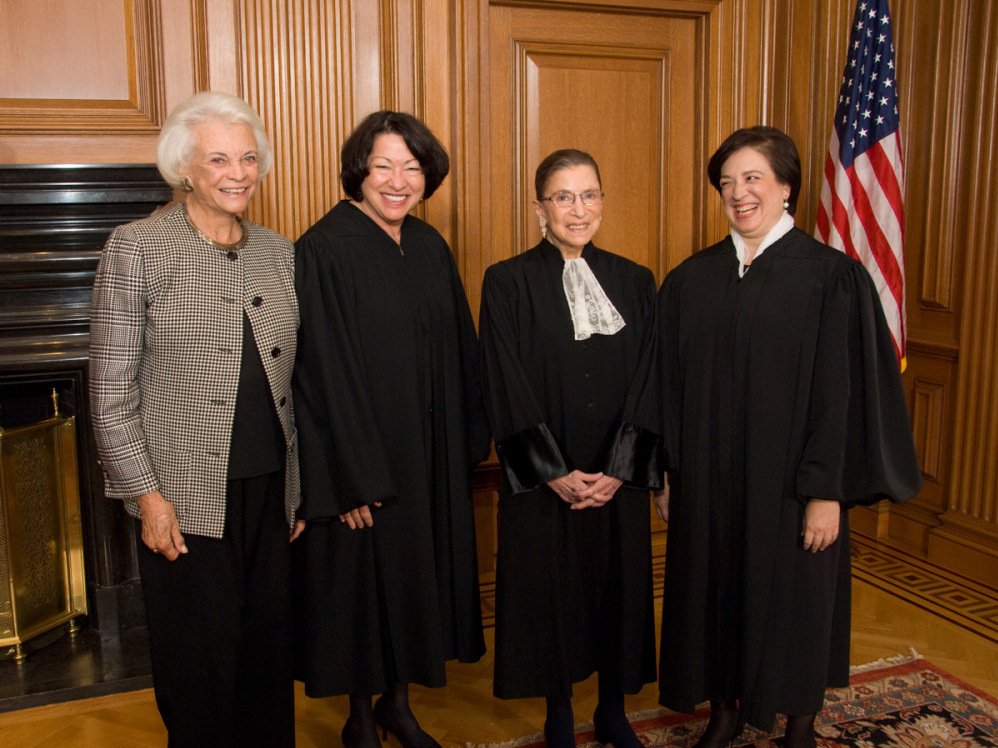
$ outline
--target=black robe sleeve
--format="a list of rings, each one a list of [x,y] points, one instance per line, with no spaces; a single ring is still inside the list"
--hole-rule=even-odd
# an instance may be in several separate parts
[[[835,500],[851,505],[874,503],[885,498],[899,503],[916,495],[922,484],[894,345],[874,283],[861,263],[851,262],[848,269],[830,284],[824,300],[816,355],[808,429],[797,477],[798,495],[802,501],[812,497]]]
[[[682,404],[683,380],[681,367],[682,361],[679,350],[678,331],[681,323],[680,316],[681,281],[679,273],[670,273],[665,279],[659,294],[658,306],[659,322],[658,348],[657,355],[662,384],[662,411],[661,428],[665,470],[673,481],[677,477],[681,464]]]
[[[375,423],[374,410],[367,396],[366,373],[347,324],[349,284],[341,277],[334,252],[326,238],[319,232],[307,232],[296,244],[295,278],[301,318],[294,381],[294,394],[299,435],[303,505],[300,516],[307,519],[342,515],[355,508],[399,495],[392,479],[387,454]]]
[[[659,383],[656,291],[654,276],[644,268],[635,278],[634,294],[640,299],[641,324],[644,333],[637,367],[629,385],[620,423],[608,442],[601,470],[604,474],[618,478],[631,485],[657,490],[664,486],[665,462],[660,421],[661,399]],[[632,320],[630,324],[638,324],[640,320]]]
[[[463,378],[468,464],[473,467],[487,459],[491,451],[492,435],[486,415],[482,395],[482,378],[479,341],[459,272],[448,247],[447,249],[450,285],[454,301],[454,307],[457,311],[457,335],[460,348],[459,357]]]
[[[574,468],[546,422],[543,412],[532,391],[529,381],[518,360],[518,335],[515,312],[518,295],[516,285],[508,270],[500,264],[487,269],[484,279],[479,323],[483,372],[483,389],[486,412],[496,440],[496,450],[512,492],[521,493],[533,490],[539,485],[567,474]]]

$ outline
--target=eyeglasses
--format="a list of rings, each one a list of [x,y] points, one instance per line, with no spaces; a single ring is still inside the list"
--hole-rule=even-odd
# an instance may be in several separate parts
[[[605,194],[604,192],[591,190],[581,193],[574,193],[566,191],[561,191],[540,200],[549,200],[556,206],[560,208],[569,208],[574,205],[576,198],[581,198],[584,205],[589,206],[600,205]]]

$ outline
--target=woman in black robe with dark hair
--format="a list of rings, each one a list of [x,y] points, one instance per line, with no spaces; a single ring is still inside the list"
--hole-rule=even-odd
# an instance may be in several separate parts
[[[711,719],[696,748],[722,748],[741,733],[745,721],[769,731],[777,713],[787,714],[786,748],[815,746],[814,721],[827,687],[848,685],[850,608],[849,506],[882,500],[904,501],[918,493],[921,482],[895,351],[874,284],[861,263],[795,229],[792,218],[801,183],[799,158],[791,138],[774,128],[757,127],[732,133],[709,161],[709,179],[721,196],[731,228],[730,237],[693,255],[668,274],[660,292],[660,352],[664,378],[664,431],[671,495],[658,500],[660,514],[669,521],[660,675],[660,703],[687,713],[709,698]]]
[[[395,734],[406,748],[424,748],[438,744],[420,728],[408,705],[408,684],[445,685],[445,660],[477,661],[484,652],[470,480],[474,465],[489,454],[489,436],[481,404],[477,341],[470,311],[450,249],[437,231],[408,213],[439,186],[448,171],[447,153],[426,126],[410,115],[384,111],[366,117],[342,148],[342,183],[348,195],[296,242],[296,279],[301,321],[295,380],[303,492],[303,514],[310,522],[299,549],[297,673],[310,697],[350,694],[350,715],[341,735],[348,748],[378,748],[375,724]],[[372,708],[372,694],[384,694]]]
[[[496,595],[495,694],[502,698],[547,697],[546,739],[551,747],[575,746],[571,685],[599,672],[599,703],[593,718],[597,740],[625,748],[641,746],[625,716],[623,697],[655,679],[654,623],[651,570],[649,488],[661,486],[656,389],[650,373],[654,359],[655,282],[650,270],[591,244],[601,217],[603,195],[596,161],[582,151],[566,150],[550,154],[537,169],[535,209],[547,238],[531,250],[489,268],[485,274],[480,322],[486,405],[504,475],[500,499]]]

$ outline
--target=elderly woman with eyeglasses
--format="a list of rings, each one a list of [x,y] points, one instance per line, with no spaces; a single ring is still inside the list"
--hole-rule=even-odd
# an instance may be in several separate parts
[[[498,512],[499,538],[496,595],[495,693],[499,698],[547,697],[546,739],[550,746],[574,746],[573,685],[598,671],[599,702],[593,717],[596,739],[623,748],[641,746],[625,716],[623,694],[637,692],[656,675],[651,569],[649,488],[661,487],[656,392],[652,379],[655,334],[655,280],[648,269],[593,245],[592,240],[600,225],[603,196],[598,166],[589,153],[560,149],[543,160],[536,171],[534,208],[546,238],[529,251],[490,267],[485,274],[480,321],[486,405],[504,475]]]

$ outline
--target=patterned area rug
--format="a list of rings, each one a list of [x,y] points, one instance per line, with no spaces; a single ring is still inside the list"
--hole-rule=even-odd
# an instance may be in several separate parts
[[[962,682],[923,659],[916,657],[888,663],[879,663],[854,670],[849,688],[828,690],[824,707],[816,722],[819,748],[998,748],[998,700]],[[691,748],[705,727],[710,710],[704,709],[693,715],[676,714],[664,709],[629,716],[642,743],[650,748]],[[769,735],[748,727],[733,745],[772,748],[783,745],[783,723],[779,723]],[[576,746],[595,746],[591,723],[577,725]],[[546,745],[541,734],[503,744],[503,748],[528,748]]]

